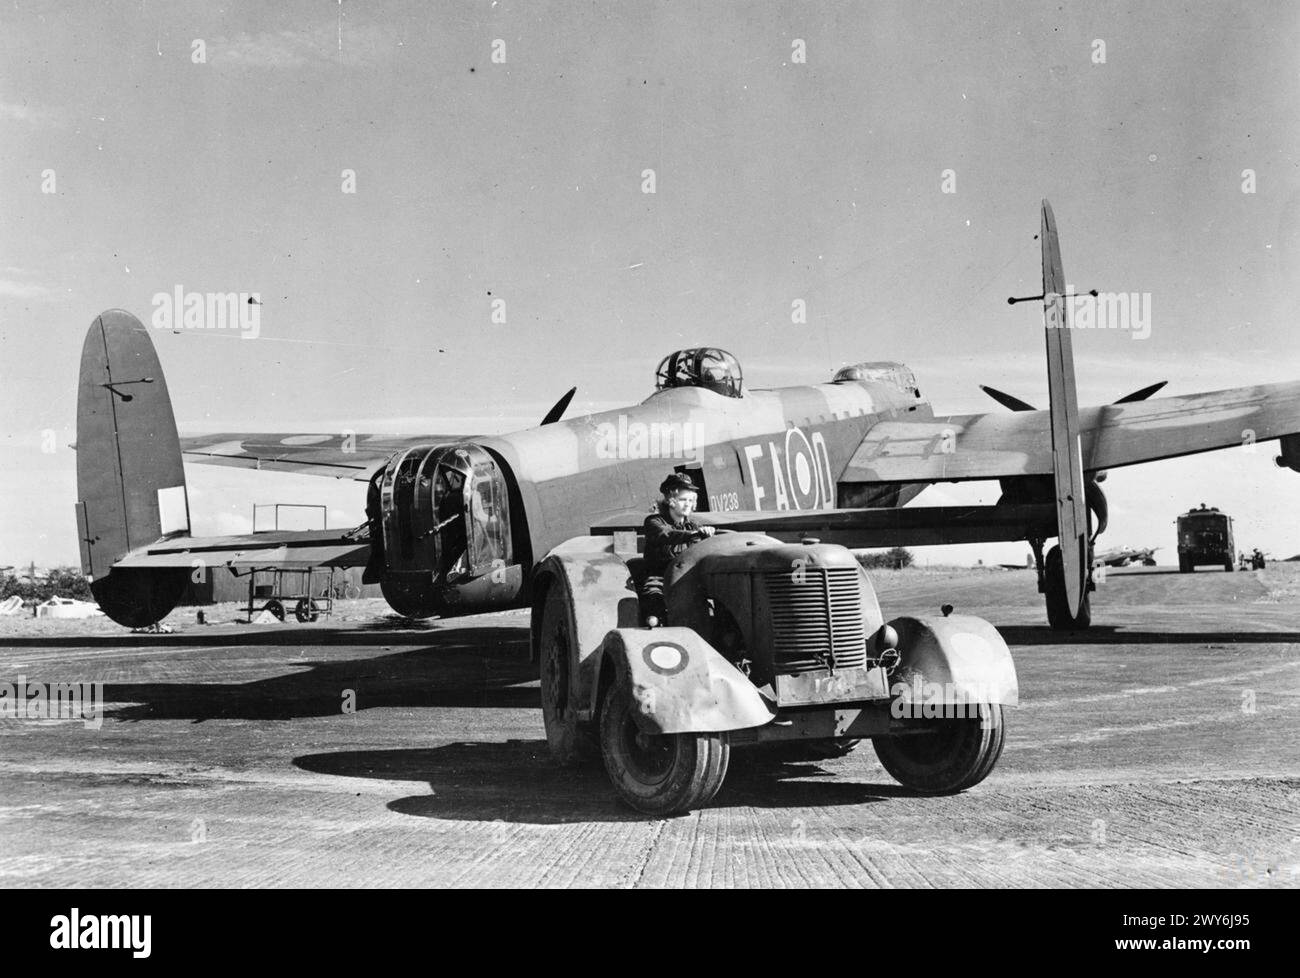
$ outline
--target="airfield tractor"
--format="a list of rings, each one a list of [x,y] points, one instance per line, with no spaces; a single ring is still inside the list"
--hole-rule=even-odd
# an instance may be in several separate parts
[[[722,532],[691,547],[672,564],[665,579],[666,627],[642,628],[637,588],[643,569],[636,533],[618,530],[612,535],[577,537],[553,549],[540,566],[533,593],[531,646],[540,668],[544,726],[552,756],[566,763],[599,753],[617,793],[629,806],[653,816],[679,813],[707,805],[723,784],[733,747],[788,747],[807,759],[840,757],[870,738],[885,769],[902,785],[922,794],[950,794],[972,787],[988,776],[1001,754],[1005,736],[1003,707],[1018,704],[1017,679],[1008,646],[993,626],[979,617],[959,615],[884,620],[871,581],[848,549],[811,539],[789,544],[758,532]]]
[[[1235,569],[1235,550],[1232,518],[1218,510],[1203,503],[1199,506],[1177,517],[1178,555],[1180,573],[1192,573],[1197,566],[1208,565],[1222,566],[1227,573]]]

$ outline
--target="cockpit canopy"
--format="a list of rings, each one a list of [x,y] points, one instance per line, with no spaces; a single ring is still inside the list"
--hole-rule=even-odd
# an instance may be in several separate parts
[[[742,396],[742,370],[736,358],[728,352],[715,348],[697,348],[672,352],[661,361],[656,372],[656,391],[682,387],[694,387],[707,389],[726,396],[738,398]]]
[[[914,373],[906,366],[893,362],[861,362],[843,367],[836,372],[831,382],[836,384],[853,382],[872,381],[888,383],[900,390],[919,395]]]

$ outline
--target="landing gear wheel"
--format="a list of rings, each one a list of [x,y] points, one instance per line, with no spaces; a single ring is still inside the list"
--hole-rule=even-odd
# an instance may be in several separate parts
[[[167,616],[179,601],[188,581],[189,569],[170,570],[117,568],[90,585],[92,594],[102,611],[115,622],[130,628],[142,628],[154,624]]]
[[[567,588],[557,580],[548,590],[542,614],[539,648],[542,711],[548,747],[553,757],[562,764],[573,764],[595,755],[596,746],[590,725],[579,723],[572,700],[571,670],[577,662],[577,651],[572,647],[576,630],[571,616]]]
[[[1224,568],[1225,572],[1230,573],[1234,572],[1235,568],[1233,562],[1229,560],[1224,562]]]
[[[730,757],[729,739],[725,733],[645,734],[636,723],[637,708],[626,682],[620,678],[607,691],[602,704],[600,720],[600,744],[607,773],[622,800],[640,812],[660,816],[682,813],[708,804],[720,789],[726,774]]]
[[[317,622],[319,615],[319,610],[314,600],[307,598],[300,598],[296,605],[294,612],[297,621],[301,623]]]
[[[1075,630],[1088,628],[1091,622],[1090,603],[1090,591],[1085,588],[1080,603],[1078,615],[1070,616],[1066,594],[1063,563],[1060,547],[1053,547],[1046,556],[1044,568],[1046,590],[1045,594],[1048,619],[1050,627],[1055,630]]]
[[[1194,568],[1189,558],[1181,556],[1179,558],[1179,573],[1192,573]]]
[[[991,772],[1003,749],[1005,735],[1002,708],[999,704],[979,704],[976,717],[916,720],[912,722],[932,729],[924,733],[876,738],[873,742],[878,758],[888,773],[904,786],[923,794],[951,794],[973,787]]]
[[[283,622],[286,617],[285,609],[282,603],[277,599],[271,599],[263,608],[264,611],[269,611],[278,621]]]

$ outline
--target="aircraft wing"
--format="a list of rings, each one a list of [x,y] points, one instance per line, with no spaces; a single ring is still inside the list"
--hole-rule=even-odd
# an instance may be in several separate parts
[[[313,434],[222,433],[210,435],[184,437],[179,440],[185,461],[276,471],[284,471],[364,481],[394,452],[424,444],[443,444],[465,440],[468,436],[460,434],[438,434],[414,436],[363,434]]]
[[[314,567],[338,567],[364,566],[369,558],[370,547],[368,539],[359,539],[339,530],[271,531],[240,536],[201,538],[181,536],[160,540],[151,545],[139,548],[115,563],[113,567],[162,569],[225,566],[237,572],[261,569],[305,570]]]
[[[1300,382],[1287,382],[1081,409],[1079,413],[1083,463],[1088,472],[1263,441],[1300,433]],[[1048,410],[951,416],[917,421],[883,421],[871,427],[838,481],[851,484],[941,482],[1053,474],[1051,420]]]
[[[852,548],[864,548],[1006,541],[1049,536],[1055,529],[1055,507],[1050,504],[1020,504],[1014,505],[875,508],[814,510],[696,512],[693,519],[723,530],[765,533],[783,541],[797,542],[810,537]],[[632,512],[604,517],[591,525],[593,535],[608,535],[619,531],[634,532],[641,529],[646,514]]]

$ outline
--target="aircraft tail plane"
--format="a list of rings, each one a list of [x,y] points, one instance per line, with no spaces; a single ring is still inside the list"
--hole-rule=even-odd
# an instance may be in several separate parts
[[[83,572],[92,578],[92,590],[101,607],[119,609],[122,617],[138,627],[159,620],[153,611],[165,604],[169,610],[185,586],[184,570],[163,575],[121,572],[109,575],[113,565],[129,552],[168,535],[189,533],[189,516],[185,477],[173,410],[161,366],[146,327],[132,314],[114,308],[97,316],[87,333],[81,357],[77,415],[77,521]]]
[[[95,319],[87,332],[81,360],[77,420],[77,521],[83,571],[91,580],[91,590],[104,613],[120,624],[142,628],[163,619],[179,601],[191,575],[225,567],[237,575],[257,570],[365,566],[370,542],[354,530],[274,531],[227,537],[197,538],[190,535],[190,518],[182,452],[166,382],[149,331],[136,317],[122,310],[108,310]]]
[[[1061,260],[1055,219],[1050,204],[1043,199],[1041,219],[1042,278],[1055,493],[1059,542],[1069,618],[1077,618],[1086,597],[1089,581],[1089,516],[1082,458],[1081,430],[1073,364],[1071,325],[1068,320],[1065,299],[1066,284]]]

